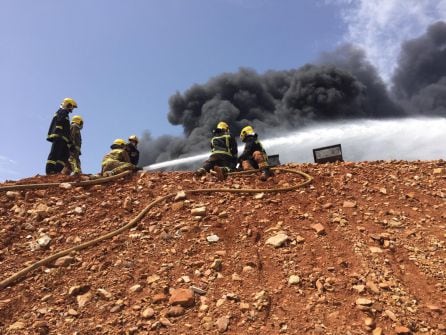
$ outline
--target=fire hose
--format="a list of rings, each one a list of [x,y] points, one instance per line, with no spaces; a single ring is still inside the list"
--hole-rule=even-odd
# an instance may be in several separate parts
[[[50,263],[73,252],[82,250],[118,235],[123,232],[137,225],[138,222],[141,221],[151,208],[165,200],[175,197],[178,193],[172,193],[159,197],[150,203],[134,218],[122,227],[93,239],[58,252],[34,263],[10,276],[0,282],[0,290],[5,288],[34,270],[40,267]],[[249,189],[213,188],[183,190],[185,194],[210,193],[224,192],[229,193],[274,193],[292,191],[311,183],[313,177],[301,171],[291,169],[279,168],[272,168],[272,170],[296,174],[304,178],[304,181],[297,184],[285,187],[273,188]],[[33,189],[47,188],[59,185],[61,183],[49,183],[45,184],[12,185],[4,187],[0,187],[0,191],[4,190]],[[129,170],[120,174],[113,176],[94,180],[75,182],[71,184],[81,186],[99,184],[120,178],[131,173]],[[232,173],[229,175],[236,175],[256,172],[257,170],[246,171]]]

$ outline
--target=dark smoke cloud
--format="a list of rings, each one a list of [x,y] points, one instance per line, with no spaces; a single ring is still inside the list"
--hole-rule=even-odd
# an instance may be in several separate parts
[[[437,22],[429,27],[426,33],[420,37],[406,42],[403,44],[398,66],[395,72],[393,79],[394,86],[392,90],[397,98],[409,113],[416,114],[435,115],[446,116],[446,22]]]
[[[142,165],[150,164],[202,152],[209,150],[209,140],[212,130],[219,121],[224,120],[230,125],[232,133],[237,135],[244,126],[251,124],[264,137],[279,131],[292,130],[314,122],[359,118],[378,118],[403,116],[409,113],[421,113],[420,108],[415,106],[422,106],[431,113],[444,114],[446,104],[445,83],[446,65],[445,61],[446,23],[440,22],[430,27],[425,35],[404,44],[399,65],[395,74],[392,92],[399,99],[392,99],[383,81],[372,64],[368,62],[363,51],[351,45],[345,45],[330,53],[323,54],[315,65],[308,64],[297,69],[278,71],[269,70],[262,75],[251,69],[243,68],[235,73],[225,73],[210,79],[207,83],[194,85],[183,93],[177,92],[169,100],[170,109],[167,116],[170,123],[183,126],[184,138],[168,136],[152,139],[149,133],[145,134],[141,144]],[[428,64],[434,64],[434,71]]]

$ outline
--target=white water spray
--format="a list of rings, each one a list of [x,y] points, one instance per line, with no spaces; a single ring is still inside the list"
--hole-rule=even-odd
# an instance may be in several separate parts
[[[269,139],[262,139],[261,133],[259,137],[269,155],[279,154],[281,163],[302,162],[313,162],[313,154],[312,149],[336,144],[342,144],[343,157],[345,161],[387,160],[391,159],[406,160],[432,160],[446,157],[446,118],[409,118],[405,119],[379,120],[358,120],[342,122],[323,123],[300,129],[295,132]],[[208,157],[209,153],[153,164],[145,167],[146,171],[170,167],[181,169],[181,165],[188,164],[198,166]],[[239,152],[243,151],[243,146],[239,146]]]

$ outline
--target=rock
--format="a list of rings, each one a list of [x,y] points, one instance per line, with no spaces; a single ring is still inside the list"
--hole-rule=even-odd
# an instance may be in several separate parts
[[[152,275],[148,277],[147,278],[147,282],[149,285],[153,283],[154,283],[160,279],[160,276],[159,276],[155,274],[153,275]]]
[[[300,283],[300,277],[297,275],[291,275],[288,280],[288,284],[292,285],[296,285]]]
[[[91,292],[88,292],[82,295],[78,295],[76,298],[79,308],[81,308],[85,306],[90,300],[91,302],[92,296]]]
[[[173,326],[173,325],[170,321],[170,320],[164,317],[160,317],[159,321],[163,326],[168,327]]]
[[[311,225],[311,228],[315,230],[318,236],[319,235],[325,235],[326,233],[325,228],[322,224],[319,223]]]
[[[444,169],[442,168],[436,168],[433,170],[433,174],[442,174]]]
[[[79,314],[77,311],[71,308],[70,308],[67,313],[69,314],[67,315],[74,316],[78,316]]]
[[[199,208],[195,208],[191,209],[191,214],[195,216],[199,216],[202,217],[206,215],[206,207],[197,207]]]
[[[371,306],[373,303],[374,302],[366,298],[361,298],[363,297],[356,299],[356,305],[367,306]]]
[[[190,286],[190,289],[194,292],[200,295],[202,295],[206,294],[206,291],[196,286]]]
[[[176,305],[178,306],[174,306],[170,307],[166,314],[167,316],[172,317],[178,317],[182,315],[184,315],[185,311],[184,307],[180,306]]]
[[[218,318],[215,324],[217,326],[217,330],[221,333],[226,332],[228,328],[229,324],[229,317],[225,316]]]
[[[378,294],[380,293],[380,289],[379,288],[375,283],[371,281],[367,281],[366,284],[367,288],[374,293]]]
[[[207,241],[210,243],[214,243],[219,241],[219,237],[218,236],[214,234],[215,235],[210,235],[206,237]]]
[[[152,302],[155,304],[157,304],[168,300],[168,297],[163,293],[157,293],[159,294],[155,294],[152,298]]]
[[[411,332],[409,328],[402,326],[399,326],[395,327],[395,330],[396,334],[401,334],[406,335],[411,334]]]
[[[141,313],[142,318],[147,319],[153,318],[155,313],[155,312],[152,308],[148,307],[149,308],[144,309]]]
[[[32,327],[36,332],[39,335],[47,335],[51,332],[50,331],[49,327],[46,321],[37,321],[33,323]]]
[[[67,190],[72,188],[72,185],[69,183],[60,183],[59,186],[60,188],[65,189]]]
[[[369,250],[373,253],[382,253],[384,252],[381,248],[372,246],[368,248],[370,249]]]
[[[211,266],[211,270],[212,269],[216,271],[219,272],[222,270],[222,260],[220,259],[215,259]]]
[[[123,206],[123,208],[128,211],[130,211],[132,207],[132,198],[128,196],[124,199]]]
[[[51,238],[48,235],[44,234],[38,239],[37,240],[37,244],[42,248],[47,248],[51,242]]]
[[[73,211],[74,213],[80,215],[84,213],[84,208],[82,207],[78,207],[80,206],[76,207],[75,208]]]
[[[284,233],[278,233],[278,234],[269,238],[265,243],[266,244],[271,245],[276,248],[278,248],[282,246],[289,240],[290,240],[289,236]]]
[[[26,327],[25,323],[20,321],[17,321],[15,322],[8,327],[8,330],[21,330],[26,328]]]
[[[254,199],[259,200],[264,198],[264,194],[263,192],[261,193],[256,193],[253,197]]]
[[[114,296],[109,292],[104,289],[100,288],[98,289],[97,290],[97,295],[102,298],[108,300],[112,298]]]
[[[185,200],[187,198],[186,193],[183,191],[179,191],[176,195],[174,199],[175,203],[176,201]]]
[[[13,191],[7,191],[6,194],[7,198],[14,199],[19,198],[20,194],[19,192]]]
[[[143,288],[140,284],[136,284],[129,288],[129,290],[131,293],[140,292],[141,292]]]
[[[397,317],[396,316],[393,312],[389,310],[385,310],[384,313],[387,316],[393,321],[395,322],[397,321]]]
[[[178,288],[180,289],[176,289],[172,290],[171,295],[169,299],[169,304],[172,305],[179,305],[183,307],[191,307],[195,304],[194,297],[194,293],[192,290],[188,289]]]
[[[184,208],[185,207],[184,202],[180,201],[178,202],[174,202],[171,206],[172,210],[174,211],[178,211]]]
[[[65,267],[69,265],[75,261],[74,257],[70,256],[64,256],[59,258],[54,262],[54,266],[57,267]]]
[[[240,302],[239,306],[241,311],[244,312],[248,311],[250,309],[250,305],[249,303],[241,302]]]
[[[77,296],[83,294],[84,294],[89,291],[90,287],[90,285],[77,285],[69,288],[68,293],[69,295],[73,296]]]
[[[356,202],[352,201],[344,201],[343,203],[343,207],[346,208],[355,208],[357,206]]]

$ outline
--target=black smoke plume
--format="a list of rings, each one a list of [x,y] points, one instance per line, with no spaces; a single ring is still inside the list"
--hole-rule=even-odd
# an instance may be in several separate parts
[[[420,37],[406,42],[402,45],[402,49],[399,60],[399,63],[394,75],[393,80],[394,85],[392,89],[396,97],[409,113],[429,115],[446,116],[446,22],[437,22],[429,27],[426,33]]]
[[[344,45],[333,52],[323,54],[315,64],[308,64],[296,69],[277,71],[271,70],[261,74],[251,69],[241,68],[237,73],[225,73],[210,79],[207,83],[194,85],[183,93],[178,92],[170,97],[168,119],[171,124],[183,126],[184,138],[168,136],[152,139],[149,133],[145,134],[141,143],[141,164],[145,165],[186,156],[207,151],[212,130],[220,120],[229,123],[232,134],[237,135],[244,126],[250,124],[264,137],[282,131],[289,131],[315,122],[359,118],[374,118],[399,117],[412,113],[425,113],[444,114],[446,103],[445,85],[446,63],[445,51],[446,33],[446,23],[440,22],[430,27],[425,35],[405,43],[393,81],[394,85],[390,94],[374,66],[368,62],[363,51],[351,45]]]

